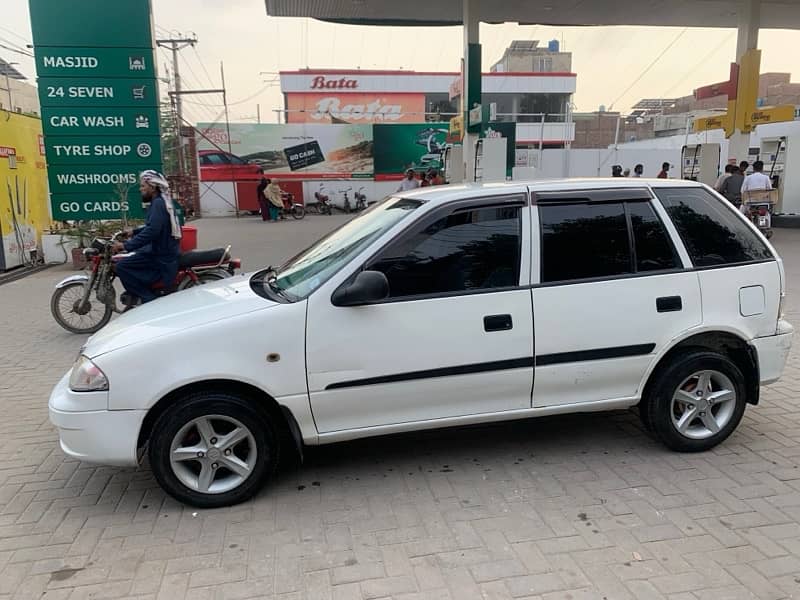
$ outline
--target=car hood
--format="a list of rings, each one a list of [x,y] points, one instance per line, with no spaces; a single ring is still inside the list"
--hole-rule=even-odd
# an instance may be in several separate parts
[[[234,277],[191,288],[156,300],[124,313],[92,336],[82,350],[83,354],[91,358],[127,346],[247,313],[274,307],[279,304],[258,295],[251,289],[248,276],[238,275]]]

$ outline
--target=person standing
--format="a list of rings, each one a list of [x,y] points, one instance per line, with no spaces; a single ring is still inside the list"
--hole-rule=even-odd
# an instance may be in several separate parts
[[[734,165],[726,165],[726,171],[730,166],[730,171],[728,171],[728,176],[723,180],[722,184],[718,190],[729,202],[738,208],[742,205],[742,188],[745,177],[740,172],[738,167]]]
[[[260,208],[260,212],[262,217],[262,221],[266,221],[270,218],[269,214],[269,203],[266,196],[266,189],[269,183],[269,179],[267,179],[263,170],[262,171],[262,176],[257,188],[257,200]]]
[[[671,166],[669,162],[665,162],[662,164],[662,168],[660,172],[658,173],[657,178],[662,179],[666,179],[670,178],[668,173]]]
[[[735,165],[727,164],[724,169],[724,171],[718,178],[714,185],[714,189],[720,192],[722,191],[722,187],[726,179],[730,177],[733,172],[736,169]]]
[[[621,165],[613,165],[612,168],[612,177],[616,178],[618,177],[622,177],[623,175],[623,169]]]
[[[407,169],[406,175],[398,189],[397,192],[400,192],[412,190],[418,188],[420,184],[419,181],[415,178],[415,174],[413,169]]]
[[[758,160],[753,163],[753,173],[749,175],[745,178],[741,189],[742,195],[746,198],[745,194],[749,192],[760,191],[767,191],[772,190],[772,183],[769,177],[765,174],[763,172],[764,165],[762,161]]]
[[[641,178],[643,175],[644,168],[642,164],[636,164],[634,168],[633,175],[634,178]]]
[[[267,179],[268,184],[266,188],[266,195],[269,202],[269,211],[270,219],[277,222],[279,220],[280,212],[283,207],[282,192],[277,180],[273,179]]]
[[[747,171],[750,165],[747,161],[741,161],[739,165],[739,169],[742,175],[746,177],[747,175]]]

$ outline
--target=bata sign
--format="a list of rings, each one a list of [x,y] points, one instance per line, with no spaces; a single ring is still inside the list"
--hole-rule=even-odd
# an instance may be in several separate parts
[[[309,122],[313,123],[326,122],[366,123],[379,122],[418,122],[424,120],[425,98],[423,94],[380,94],[347,93],[337,94],[303,93],[287,93],[287,121],[291,123]]]
[[[341,78],[337,80],[333,79],[327,79],[323,76],[320,75],[313,78],[311,85],[311,89],[358,89],[358,81],[354,79]]]

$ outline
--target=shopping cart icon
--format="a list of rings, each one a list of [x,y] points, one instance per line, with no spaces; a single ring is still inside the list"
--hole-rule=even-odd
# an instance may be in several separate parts
[[[132,95],[133,99],[138,100],[145,100],[145,94],[146,84],[141,86],[136,86],[132,87]]]

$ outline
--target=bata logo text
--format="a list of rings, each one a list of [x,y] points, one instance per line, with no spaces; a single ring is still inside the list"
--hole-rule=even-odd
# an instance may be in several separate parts
[[[354,89],[358,88],[358,80],[342,78],[337,80],[328,80],[323,76],[315,76],[311,84],[311,89]]]

